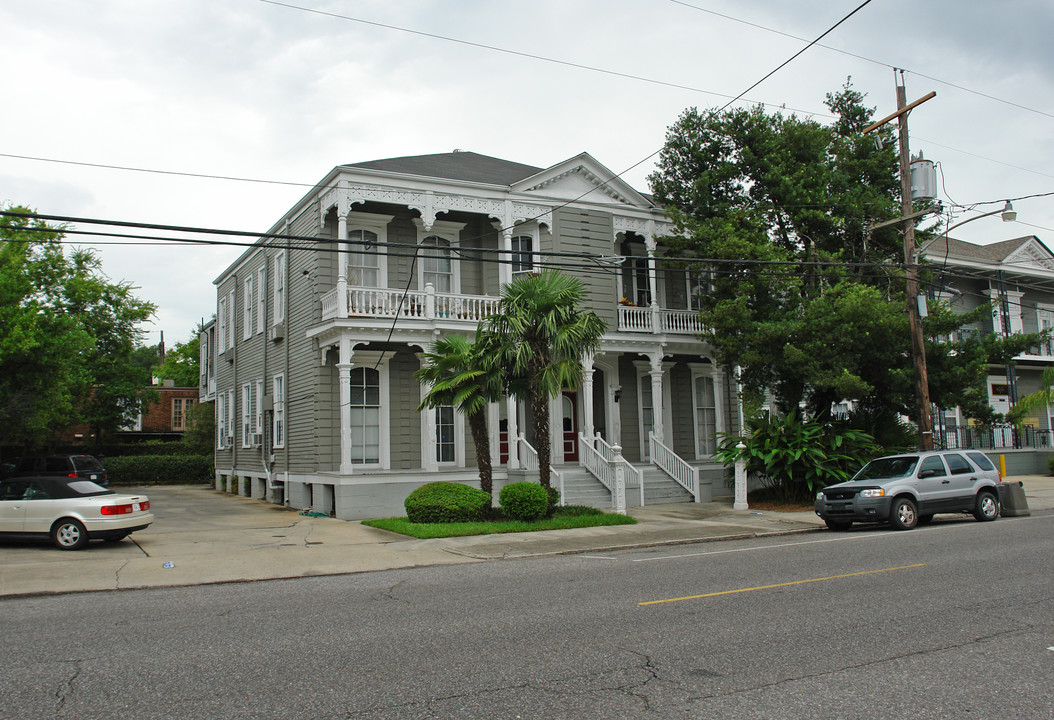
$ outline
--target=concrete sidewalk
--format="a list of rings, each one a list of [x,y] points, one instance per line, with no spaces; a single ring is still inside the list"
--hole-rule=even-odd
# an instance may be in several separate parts
[[[57,593],[192,585],[338,574],[560,554],[608,551],[619,549],[779,535],[822,530],[825,524],[811,512],[735,511],[730,501],[699,504],[654,505],[629,510],[637,525],[420,540],[341,520],[303,516],[294,510],[218,492],[206,486],[159,486],[138,489],[150,496],[157,519],[152,527],[118,543],[93,542],[82,551],[62,552],[44,543],[0,541],[0,597]],[[1054,477],[1025,476],[1008,479],[1023,482],[1030,510],[1054,510]]]

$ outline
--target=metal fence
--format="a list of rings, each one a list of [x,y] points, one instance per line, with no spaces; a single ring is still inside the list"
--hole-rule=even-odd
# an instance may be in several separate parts
[[[935,428],[934,437],[934,446],[946,449],[953,449],[957,448],[986,450],[1003,449],[1029,449],[1054,447],[1052,440],[1052,431],[1027,426],[1019,428],[1008,424],[985,426],[949,428]]]

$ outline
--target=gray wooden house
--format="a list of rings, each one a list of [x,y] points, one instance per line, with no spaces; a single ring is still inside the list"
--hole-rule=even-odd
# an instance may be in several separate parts
[[[1023,332],[1031,333],[1054,328],[1054,255],[1035,235],[984,245],[980,245],[942,236],[931,241],[921,250],[935,278],[930,296],[947,302],[956,312],[965,312],[990,303],[992,312],[980,322],[958,332],[1006,335]],[[1008,425],[981,428],[964,416],[958,408],[939,408],[934,415],[935,442],[947,447],[973,446],[988,449],[1051,448],[1054,425],[1054,408],[1047,407],[1033,413],[1020,429]],[[1015,358],[1011,365],[991,365],[986,385],[989,403],[996,412],[1005,414],[1015,405],[1018,399],[1039,389],[1041,372],[1054,363],[1054,342],[1049,341]]]
[[[608,324],[600,352],[587,358],[584,382],[552,401],[554,484],[562,486],[566,502],[611,506],[623,488],[627,504],[705,500],[724,491],[722,468],[710,459],[720,432],[738,431],[740,413],[733,372],[712,362],[691,301],[702,285],[690,272],[662,267],[655,259],[658,239],[674,230],[660,209],[585,152],[549,168],[532,167],[465,151],[340,165],[276,221],[268,233],[216,278],[216,320],[203,331],[202,399],[215,401],[217,425],[217,486],[271,501],[352,519],[401,514],[404,497],[422,483],[439,479],[478,483],[472,442],[464,418],[450,408],[417,412],[424,390],[413,376],[431,342],[447,334],[473,335],[479,321],[496,310],[501,286],[517,275],[552,265],[576,274],[587,284],[590,306]],[[531,476],[536,462],[526,407],[512,399],[492,405],[489,417],[496,485]]]

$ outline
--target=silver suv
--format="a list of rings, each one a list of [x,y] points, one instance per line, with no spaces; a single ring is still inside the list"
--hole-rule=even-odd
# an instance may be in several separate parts
[[[815,511],[832,530],[846,530],[855,522],[888,522],[894,529],[907,530],[929,522],[936,513],[971,512],[978,521],[993,521],[999,516],[1004,486],[992,461],[981,452],[970,450],[947,450],[910,453],[879,458],[868,463],[849,481],[824,488],[816,496]]]

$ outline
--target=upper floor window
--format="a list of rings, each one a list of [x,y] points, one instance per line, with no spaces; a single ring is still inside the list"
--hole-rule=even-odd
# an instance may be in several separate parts
[[[533,258],[534,244],[534,240],[532,236],[528,235],[519,235],[511,238],[512,262],[512,271],[514,274],[532,272],[534,268]]]
[[[262,267],[257,270],[255,294],[256,318],[255,333],[261,333],[264,331],[266,296],[266,267]]]
[[[356,229],[348,231],[348,239],[351,249],[347,259],[347,277],[349,285],[374,288],[379,286],[379,272],[378,237],[376,233],[369,230]]]
[[[253,330],[253,310],[255,305],[254,284],[254,280],[252,274],[244,281],[243,288],[244,292],[243,303],[243,338],[248,339],[252,336]]]
[[[219,342],[217,352],[224,352],[227,348],[227,299],[221,296],[218,300],[217,325],[218,329],[218,338]]]
[[[422,280],[426,285],[431,284],[437,292],[453,292],[453,274],[451,252],[451,244],[449,240],[434,235],[425,238],[422,242],[424,248],[421,253]]]
[[[273,283],[274,307],[274,313],[273,320],[275,324],[284,321],[286,298],[286,254],[284,250],[278,252],[274,257],[273,269],[274,277]]]
[[[431,229],[426,231],[420,220],[416,219],[420,247],[418,258],[419,276],[419,289],[423,290],[430,283],[437,293],[461,293],[460,265],[457,250],[460,238],[460,231],[466,224],[438,220],[434,222]]]

